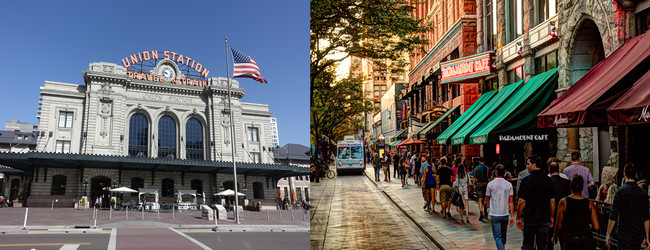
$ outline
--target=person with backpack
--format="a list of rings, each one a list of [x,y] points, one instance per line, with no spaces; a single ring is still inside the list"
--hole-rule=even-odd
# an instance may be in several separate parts
[[[480,213],[479,221],[483,221],[484,218],[487,218],[487,209],[483,205],[483,201],[485,197],[486,188],[489,180],[488,175],[488,168],[485,164],[485,160],[481,157],[478,158],[479,165],[475,168],[474,173],[474,178],[473,183],[478,200],[478,206]]]
[[[465,165],[461,163],[457,165],[457,174],[456,179],[453,184],[454,191],[459,194],[463,201],[462,206],[457,206],[459,212],[461,217],[461,223],[463,220],[463,212],[465,213],[466,223],[470,224],[469,215],[469,210],[468,203],[469,197],[468,192],[468,188],[470,184],[470,180],[469,176],[466,171]]]

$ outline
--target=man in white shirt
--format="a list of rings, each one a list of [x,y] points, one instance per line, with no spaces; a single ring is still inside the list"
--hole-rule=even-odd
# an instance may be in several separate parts
[[[496,168],[497,177],[488,183],[486,190],[485,206],[489,207],[489,213],[492,226],[493,236],[495,240],[497,248],[500,250],[505,249],[506,239],[508,224],[510,228],[514,223],[514,213],[513,190],[512,184],[503,178],[505,171],[505,167],[500,163]]]

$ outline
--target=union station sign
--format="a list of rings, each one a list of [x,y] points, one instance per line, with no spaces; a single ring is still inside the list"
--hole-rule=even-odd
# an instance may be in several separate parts
[[[207,78],[210,72],[204,65],[190,57],[177,52],[168,50],[162,51],[162,55],[158,50],[148,50],[136,53],[135,53],[121,59],[123,65],[127,70],[128,77],[132,79],[159,82],[169,82],[167,83],[195,86],[207,86],[207,80],[185,77],[177,77],[181,71],[176,67],[179,65],[184,65],[191,70],[195,71],[200,77]],[[156,66],[156,70],[152,70],[153,73],[139,71],[128,71],[129,67],[151,60],[163,60],[160,64]]]

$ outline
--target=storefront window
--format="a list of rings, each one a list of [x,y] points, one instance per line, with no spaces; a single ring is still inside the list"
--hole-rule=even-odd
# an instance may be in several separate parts
[[[554,51],[536,58],[535,59],[535,64],[536,72],[539,74],[555,68],[557,67],[557,51]]]
[[[176,125],[174,120],[169,116],[164,116],[159,120],[158,137],[158,158],[176,158]]]
[[[148,155],[148,122],[146,117],[143,114],[137,113],[130,118],[129,127],[129,156],[140,156],[144,157]]]
[[[201,123],[196,118],[192,118],[188,120],[186,127],[186,151],[187,159],[204,160],[203,139],[203,128]]]
[[[519,81],[523,80],[525,77],[524,69],[523,65],[519,66],[518,66],[509,71],[508,72],[508,84],[512,84]]]

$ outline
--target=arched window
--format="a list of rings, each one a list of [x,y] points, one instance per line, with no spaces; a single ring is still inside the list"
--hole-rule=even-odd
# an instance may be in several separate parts
[[[61,175],[57,175],[53,177],[52,183],[52,187],[51,194],[54,195],[65,195],[66,182],[67,178],[66,176]]]
[[[141,188],[144,188],[144,179],[139,177],[135,177],[131,179],[131,189],[133,189],[137,191]],[[131,193],[131,196],[136,196],[139,194],[137,193]]]
[[[158,126],[158,158],[176,158],[176,124],[174,120],[169,116],[163,116],[160,120]]]
[[[162,196],[165,197],[173,197],[174,195],[174,180],[169,178],[167,178],[162,180]]]
[[[197,194],[202,194],[203,190],[202,183],[202,181],[198,179],[194,179],[192,180],[191,181],[191,188],[192,190],[196,190]]]
[[[254,181],[253,186],[254,199],[264,199],[264,193],[263,184],[259,182],[255,182]]]
[[[148,156],[148,120],[144,115],[140,113],[136,113],[130,118],[129,127],[129,156],[141,156],[143,157]]]
[[[192,118],[187,121],[186,128],[186,151],[187,159],[204,160],[203,137],[203,128],[201,123],[195,118]]]

